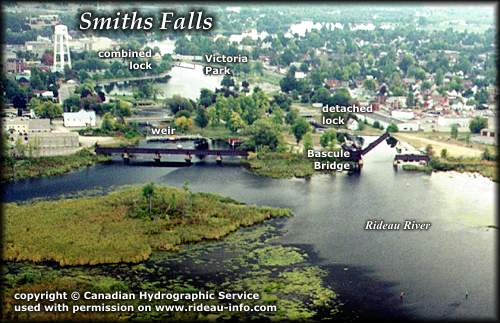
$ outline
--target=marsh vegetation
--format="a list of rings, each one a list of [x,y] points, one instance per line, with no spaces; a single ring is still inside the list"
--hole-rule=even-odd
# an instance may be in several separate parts
[[[5,219],[4,256],[6,260],[39,262],[52,261],[62,265],[75,265],[134,262],[146,261],[154,250],[175,251],[182,245],[208,239],[219,239],[243,226],[249,226],[275,216],[287,216],[291,214],[288,209],[282,209],[245,205],[234,200],[213,194],[190,192],[187,184],[183,189],[155,186],[147,190],[137,186],[124,188],[106,195],[49,201],[38,201],[21,205],[10,203],[5,205]]]

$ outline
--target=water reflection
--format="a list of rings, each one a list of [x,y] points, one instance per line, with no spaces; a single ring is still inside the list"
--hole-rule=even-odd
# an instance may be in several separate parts
[[[157,98],[162,99],[173,97],[175,95],[179,95],[191,99],[196,100],[199,96],[201,89],[206,88],[214,91],[220,84],[222,77],[213,75],[208,76],[203,73],[203,66],[199,65],[189,65],[194,68],[174,66],[169,73],[170,79],[165,83],[156,82],[156,86],[158,87],[159,91]],[[103,86],[106,93],[113,95],[134,95],[134,86],[124,83],[112,83],[114,84]]]

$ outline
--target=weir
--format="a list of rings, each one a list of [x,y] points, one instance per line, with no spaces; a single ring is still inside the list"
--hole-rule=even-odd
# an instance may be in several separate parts
[[[129,162],[133,154],[143,154],[152,155],[152,159],[158,164],[161,160],[162,156],[169,155],[184,155],[186,162],[190,163],[193,155],[197,156],[201,158],[210,155],[216,156],[216,160],[217,164],[221,164],[223,159],[222,156],[233,156],[248,157],[248,152],[244,150],[229,149],[225,150],[215,149],[211,150],[207,149],[185,149],[181,148],[177,149],[173,148],[152,148],[130,147],[101,147],[96,144],[95,152],[98,154],[110,155],[115,154],[121,154],[122,157],[125,163]]]

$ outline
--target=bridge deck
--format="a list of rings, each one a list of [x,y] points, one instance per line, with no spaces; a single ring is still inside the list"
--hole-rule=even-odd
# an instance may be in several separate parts
[[[424,161],[428,162],[430,160],[429,156],[425,155],[411,154],[399,154],[395,155],[395,160],[408,161],[406,162],[417,161]]]
[[[119,154],[127,152],[129,154],[157,154],[157,153],[165,155],[201,155],[205,156],[209,155],[232,156],[240,156],[247,157],[249,152],[242,150],[209,150],[187,149],[163,148],[151,148],[129,147],[96,147],[95,152],[98,154]]]
[[[385,133],[374,141],[370,143],[367,147],[362,150],[362,155],[365,155],[380,143],[384,140],[390,136],[391,135],[387,132],[385,132]]]

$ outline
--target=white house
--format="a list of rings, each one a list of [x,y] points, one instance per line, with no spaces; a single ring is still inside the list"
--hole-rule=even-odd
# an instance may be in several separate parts
[[[64,124],[65,127],[96,127],[96,115],[94,111],[85,111],[83,109],[77,112],[67,112],[63,114]]]
[[[358,120],[357,122],[355,119],[349,119],[347,122],[347,127],[348,129],[353,131],[358,130],[359,126]]]
[[[398,131],[402,132],[413,131],[420,131],[421,129],[420,122],[414,121],[406,121],[408,122],[403,122],[397,123]]]
[[[303,79],[307,76],[306,75],[304,72],[300,71],[296,71],[294,76],[295,76],[296,79]]]
[[[460,127],[465,128],[469,126],[470,118],[464,117],[449,117],[439,116],[437,119],[437,125],[441,127],[450,127],[454,124],[456,124]]]
[[[372,125],[377,121],[385,130],[392,123],[396,124],[399,132],[420,131],[422,128],[420,122],[415,120],[409,121],[411,120],[405,120],[397,119],[388,115],[378,112],[372,113],[360,113],[354,114],[358,117],[358,121],[365,121]]]
[[[396,119],[405,120],[409,120],[414,119],[415,116],[413,111],[409,110],[395,110],[391,111],[391,116]]]
[[[44,90],[34,90],[33,92],[37,97],[45,99],[54,99],[54,95],[52,91]]]

